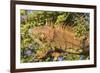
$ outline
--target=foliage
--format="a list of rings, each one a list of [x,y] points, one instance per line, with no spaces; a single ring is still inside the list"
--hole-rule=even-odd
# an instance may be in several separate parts
[[[77,15],[75,19],[74,24],[76,24],[75,28],[76,36],[81,37],[87,34],[87,33],[89,30],[89,22],[85,20],[87,20],[86,16],[87,17],[86,15]],[[85,37],[83,37],[83,38],[84,38]]]

